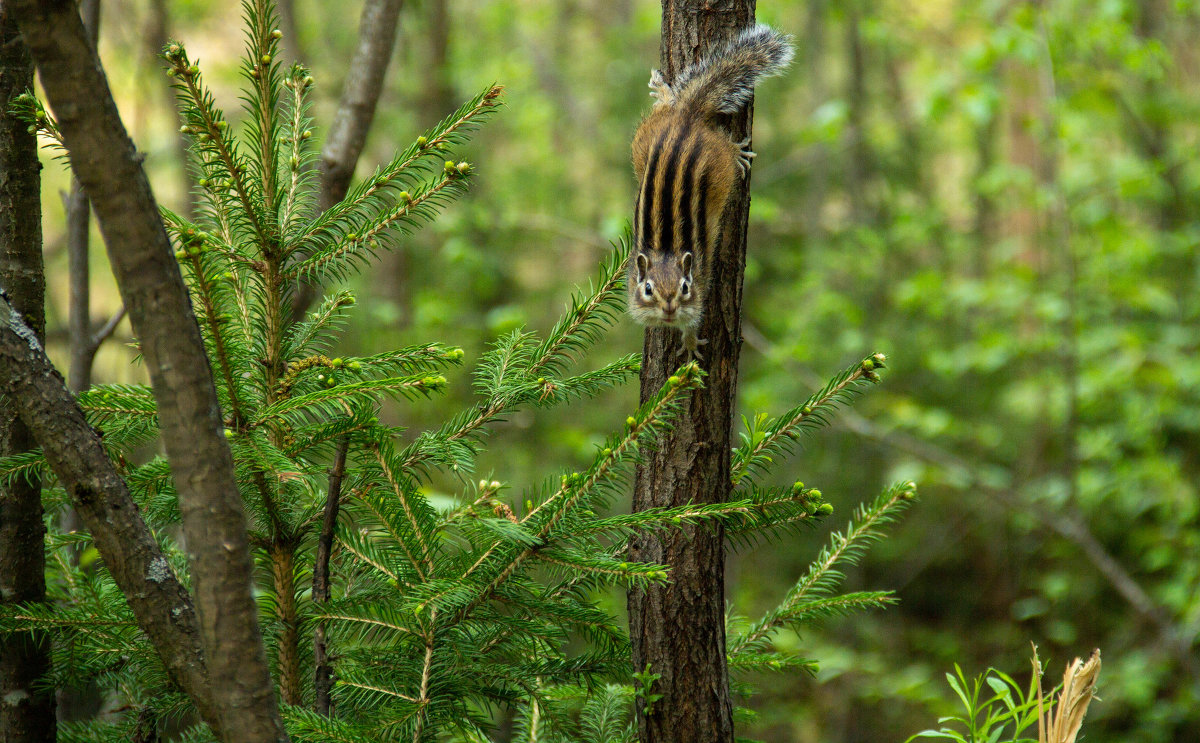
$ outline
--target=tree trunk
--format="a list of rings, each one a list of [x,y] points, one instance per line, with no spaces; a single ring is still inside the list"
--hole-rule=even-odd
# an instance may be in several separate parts
[[[640,741],[704,743],[733,741],[732,705],[726,660],[723,532],[719,527],[687,528],[639,538],[631,544],[631,559],[664,564],[672,571],[670,585],[629,592],[630,629],[635,670],[659,674],[650,691],[662,695],[648,715],[639,704],[638,729]],[[722,244],[712,262],[709,293],[699,336],[707,339],[704,366],[708,374],[705,387],[694,393],[673,430],[637,469],[633,509],[725,501],[730,493],[731,424],[741,340],[742,291],[749,201],[748,180],[735,190],[724,214]],[[668,81],[710,49],[720,45],[754,22],[754,0],[663,0],[661,67]],[[648,399],[677,367],[681,342],[677,330],[653,328],[646,330],[641,378],[641,400]],[[727,122],[734,141],[750,133],[750,107]]]
[[[0,282],[10,301],[39,339],[44,338],[44,275],[41,252],[40,165],[36,150],[36,136],[26,131],[26,125],[7,113],[13,99],[33,86],[33,63],[4,4],[0,1]],[[46,633],[38,632],[0,637],[0,739],[8,743],[50,743],[56,739],[54,692],[34,686],[50,668],[50,639]],[[21,479],[0,490],[0,604],[44,602],[46,597],[44,574],[44,528],[40,484]],[[11,398],[0,398],[0,457],[33,449],[34,439],[18,416]]]
[[[89,42],[74,3],[66,0],[6,0],[36,63],[47,99],[57,115],[73,170],[91,199],[117,282],[141,347],[154,390],[164,443],[177,489],[212,697],[224,733],[246,743],[286,741],[258,623],[258,609],[251,592],[253,577],[244,513],[210,367],[188,294],[139,157],[123,126],[100,62]]]

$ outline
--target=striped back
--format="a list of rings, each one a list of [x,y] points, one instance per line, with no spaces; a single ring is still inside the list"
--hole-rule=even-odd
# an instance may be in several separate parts
[[[693,252],[698,260],[703,261],[716,241],[720,215],[737,174],[736,147],[725,137],[699,122],[690,122],[668,110],[654,113],[645,121],[635,137],[634,162],[640,185],[635,209],[633,229],[636,249],[641,253],[679,256],[686,252]]]

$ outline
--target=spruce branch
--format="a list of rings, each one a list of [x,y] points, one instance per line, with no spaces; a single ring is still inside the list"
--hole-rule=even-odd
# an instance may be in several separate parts
[[[67,152],[63,137],[57,121],[51,112],[47,111],[41,102],[33,92],[25,92],[12,99],[8,114],[29,127],[31,133],[36,133],[46,138],[58,152],[57,158],[65,157]]]
[[[278,55],[281,32],[276,29],[277,21],[273,0],[242,0],[243,16],[246,20],[246,53],[242,63],[242,74],[249,84],[249,93],[242,96],[249,117],[247,125],[252,156],[249,160],[251,181],[261,195],[266,234],[260,236],[260,248],[263,256],[269,260],[277,256],[280,250],[279,221],[280,192],[277,182],[279,175],[279,92],[283,86]]]
[[[206,271],[202,255],[205,249],[205,233],[189,230],[179,235],[181,247],[176,256],[190,268],[193,279],[194,293],[200,298],[201,311],[198,318],[207,326],[206,342],[215,352],[218,368],[226,389],[229,404],[233,417],[233,428],[240,428],[249,422],[240,387],[236,381],[224,330],[229,324],[229,319],[217,309],[219,300],[215,295],[214,284]]]
[[[531,349],[533,335],[515,332],[497,341],[492,349],[482,357],[474,373],[476,389],[486,398],[474,407],[454,417],[435,432],[426,432],[404,450],[404,468],[413,469],[432,464],[463,470],[468,469],[475,452],[475,442],[481,430],[521,404],[532,401],[528,393],[534,393],[538,401],[555,392],[555,381],[535,376],[544,371],[561,371],[569,353],[582,351],[612,319],[612,313],[619,304],[623,272],[630,250],[630,239],[626,236],[614,244],[614,252],[603,262],[597,287],[587,294],[574,293],[569,307],[544,342]],[[617,377],[633,369],[632,358],[609,366],[610,371],[618,371]],[[525,380],[525,388],[507,383],[511,379]],[[615,377],[605,383],[617,381]]]
[[[871,504],[858,507],[844,534],[835,532],[831,537],[830,545],[823,548],[807,572],[788,592],[782,602],[739,635],[731,636],[727,653],[731,658],[748,651],[757,652],[761,650],[766,639],[783,626],[796,624],[815,615],[872,606],[879,606],[889,597],[890,593],[852,594],[840,603],[833,592],[844,577],[840,570],[840,565],[856,563],[868,545],[882,537],[881,527],[893,521],[915,496],[915,486],[911,481],[894,485],[875,499]]]
[[[426,535],[433,533],[436,523],[424,499],[417,495],[415,487],[398,465],[398,458],[388,444],[380,442],[370,450],[402,508],[419,548],[420,563],[410,553],[410,559],[420,578],[425,579],[432,576],[434,572],[434,558]],[[421,564],[425,565],[426,573],[421,571]]]
[[[132,417],[157,423],[157,407],[151,387],[142,385],[107,384],[93,386],[78,395],[79,406],[88,414],[91,423],[101,425],[111,423],[119,424],[127,422]]]
[[[380,394],[412,399],[445,389],[446,379],[440,376],[413,376],[365,380],[335,385],[330,388],[292,397],[286,397],[264,408],[253,423],[256,427],[266,425],[273,420],[283,420],[299,423],[306,419],[317,420],[348,414],[355,405],[374,403]]]
[[[432,220],[444,205],[465,193],[469,170],[447,162],[441,176],[434,181],[424,183],[411,194],[405,190],[399,193],[395,204],[388,209],[361,219],[354,228],[335,234],[333,228],[327,230],[334,239],[331,245],[314,250],[311,256],[291,266],[283,275],[289,279],[319,280],[344,277],[351,268],[363,265],[378,252],[388,231],[397,228],[403,233],[409,233]]]
[[[747,431],[740,435],[744,443],[734,450],[731,465],[731,480],[736,487],[743,478],[763,470],[772,461],[772,454],[791,451],[802,433],[827,425],[829,416],[838,406],[848,402],[864,382],[875,382],[879,380],[876,370],[884,367],[885,356],[877,353],[850,367],[828,383],[825,388],[811,396],[806,402],[771,420],[759,419],[747,424]]]
[[[290,94],[288,98],[288,116],[281,131],[282,140],[289,148],[287,163],[289,178],[280,218],[281,231],[286,241],[297,228],[296,224],[315,204],[312,194],[313,171],[311,166],[316,158],[311,142],[311,120],[308,116],[308,93],[313,83],[313,79],[306,68],[298,63],[294,63],[283,81]]]
[[[611,438],[610,444],[602,449],[587,472],[563,475],[561,487],[525,516],[520,522],[536,528],[537,544],[524,548],[505,561],[502,567],[490,571],[495,575],[482,590],[476,591],[456,613],[454,623],[461,621],[478,605],[489,598],[546,540],[561,519],[590,494],[597,485],[633,450],[649,444],[669,426],[671,417],[676,413],[682,397],[701,385],[704,374],[694,362],[682,366],[662,389],[642,406],[636,414],[627,418],[625,431]],[[460,584],[464,583],[502,547],[503,542],[497,541],[457,579]],[[423,602],[422,606],[436,602],[441,596],[435,596]]]
[[[614,249],[603,261],[595,288],[585,293],[577,291],[573,293],[567,309],[543,342],[532,354],[530,374],[535,375],[543,372],[562,373],[564,364],[572,361],[572,352],[579,352],[599,337],[602,331],[613,323],[621,315],[623,298],[620,290],[624,287],[625,273],[631,249],[631,243],[628,233],[612,244]]]
[[[413,184],[412,176],[422,161],[438,157],[451,146],[465,142],[470,134],[499,107],[503,86],[493,85],[478,95],[420,137],[402,153],[350,191],[346,197],[323,213],[291,242],[290,252],[306,255],[320,249],[314,240],[337,241],[347,233],[357,231],[357,225],[365,221],[378,210],[382,197],[399,198],[399,193]]]
[[[178,93],[182,117],[186,122],[180,132],[191,136],[207,181],[219,192],[222,186],[236,195],[240,208],[237,213],[246,219],[260,246],[270,245],[270,237],[265,227],[265,218],[261,211],[261,189],[255,187],[255,181],[246,177],[251,160],[241,154],[222,112],[216,105],[214,95],[200,81],[201,75],[199,67],[190,60],[184,47],[180,42],[172,41],[163,49],[162,57],[169,63],[168,75],[177,81],[172,86]]]

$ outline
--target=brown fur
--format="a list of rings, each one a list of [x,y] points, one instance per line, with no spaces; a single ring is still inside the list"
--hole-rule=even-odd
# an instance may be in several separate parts
[[[657,103],[638,128],[632,144],[633,165],[639,185],[633,227],[635,257],[629,268],[629,312],[638,323],[680,328],[688,351],[698,357],[696,331],[701,319],[708,286],[709,263],[721,240],[721,217],[733,188],[748,172],[753,153],[744,148],[748,143],[736,143],[714,123],[716,113],[732,111],[749,97],[755,79],[778,71],[791,57],[791,48],[786,39],[763,25],[749,29],[722,50],[684,71],[675,87],[667,84],[656,70],[649,83]]]

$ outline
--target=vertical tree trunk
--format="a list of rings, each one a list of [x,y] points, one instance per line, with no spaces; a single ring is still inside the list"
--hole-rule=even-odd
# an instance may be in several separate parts
[[[73,169],[90,198],[152,382],[162,434],[179,499],[214,710],[219,714],[216,726],[228,740],[269,743],[287,740],[267,665],[252,588],[254,581],[243,506],[236,484],[234,465],[207,356],[191,302],[141,161],[123,125],[100,61],[90,43],[73,3],[56,0],[5,0],[36,63],[47,100],[56,113]]]
[[[39,338],[44,336],[44,275],[41,251],[40,168],[34,135],[8,113],[12,99],[33,86],[33,64],[4,3],[0,1],[0,283],[14,308],[21,313]],[[0,637],[0,739],[8,743],[50,743],[56,739],[54,693],[34,686],[50,667],[50,638],[41,632]],[[46,595],[44,575],[44,528],[39,484],[19,480],[0,491],[0,603],[44,602]],[[7,397],[0,399],[0,456],[33,449],[34,439]]]
[[[638,729],[640,741],[701,743],[733,741],[732,706],[728,676],[724,622],[724,554],[721,528],[690,528],[637,539],[631,546],[632,559],[669,565],[672,579],[667,586],[629,592],[630,629],[635,669],[660,674],[651,691],[662,695],[648,715],[639,704]],[[741,338],[741,308],[749,200],[747,180],[732,196],[723,218],[723,242],[712,262],[710,287],[700,336],[708,339],[705,351],[706,386],[694,393],[674,429],[637,469],[633,509],[725,501],[730,491],[730,439]],[[727,41],[754,20],[754,0],[663,0],[661,67],[668,81],[710,49]],[[678,332],[668,329],[646,330],[640,392],[643,401],[657,391],[677,366],[681,344]],[[735,141],[749,134],[751,115],[749,109],[730,118],[729,127]]]

